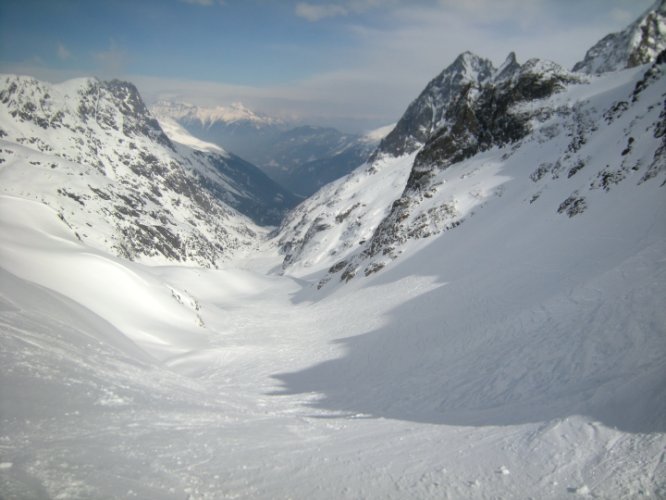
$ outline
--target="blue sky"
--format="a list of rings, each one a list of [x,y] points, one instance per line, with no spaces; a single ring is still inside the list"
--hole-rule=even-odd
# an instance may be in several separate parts
[[[321,1],[257,0],[0,0],[0,71],[27,74],[54,82],[77,76],[117,77],[134,81],[148,101],[164,97],[205,105],[226,104],[239,101],[261,112],[321,124],[331,124],[351,131],[394,122],[429,80],[466,49],[499,63],[513,49],[521,61],[537,56],[553,60],[569,67],[583,56],[588,47],[606,34],[623,28],[653,3],[649,0],[329,0]]]

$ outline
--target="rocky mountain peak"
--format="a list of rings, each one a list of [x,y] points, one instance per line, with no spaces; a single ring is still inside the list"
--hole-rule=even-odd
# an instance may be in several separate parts
[[[461,78],[470,81],[478,80],[483,81],[490,77],[494,69],[491,62],[469,51],[465,51],[459,55],[449,67],[443,71],[457,78]]]
[[[441,126],[433,132],[416,157],[412,174],[406,189],[421,185],[424,172],[432,173],[433,169],[446,167],[493,146],[500,146],[518,140],[529,132],[529,115],[513,111],[514,105],[522,102],[545,98],[562,89],[565,84],[578,81],[578,78],[555,63],[538,59],[531,59],[521,65],[516,61],[515,54],[511,53],[492,79],[488,79],[473,94],[462,88],[457,98],[451,101],[447,107],[441,111],[444,118]]]
[[[516,54],[512,50],[509,54],[505,60],[496,71],[492,81],[497,82],[504,81],[511,78],[520,70],[521,66],[517,61]]]
[[[444,110],[467,89],[478,88],[492,77],[495,70],[490,60],[482,58],[470,52],[463,52],[453,62],[428,84],[418,98],[411,103],[402,117],[395,127],[382,141],[374,157],[381,155],[399,156],[411,153],[419,149],[442,124],[445,119]]]
[[[599,74],[611,71],[615,71],[653,62],[661,51],[666,48],[666,0],[659,0],[640,17],[623,31],[607,35],[587,51],[585,58],[573,67],[573,71],[591,74]]]

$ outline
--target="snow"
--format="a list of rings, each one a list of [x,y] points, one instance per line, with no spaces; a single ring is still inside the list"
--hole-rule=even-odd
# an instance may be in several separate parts
[[[170,257],[160,252],[160,244],[148,249],[135,245],[142,235],[147,239],[152,228],[166,229],[167,238],[180,240],[181,261],[192,263],[212,262],[253,242],[255,234],[263,229],[231,207],[256,206],[255,193],[248,192],[249,183],[254,190],[268,179],[235,164],[224,152],[214,151],[203,154],[185,146],[173,146],[149,114],[139,108],[133,116],[123,114],[126,103],[112,93],[108,84],[92,79],[77,79],[54,85],[23,77],[0,76],[0,86],[7,97],[0,105],[0,121],[3,133],[0,139],[0,192],[7,195],[32,199],[48,205],[57,211],[69,224],[71,234],[78,236],[97,249],[125,254],[154,263],[168,263]],[[202,177],[216,189],[215,196],[206,189],[192,188]],[[15,118],[20,111],[33,108],[32,119]],[[194,139],[186,136],[177,131],[178,139],[193,144]],[[205,143],[197,142],[196,147],[207,150]],[[228,175],[243,169],[246,175]]]
[[[132,269],[131,265],[111,256],[84,246],[73,237],[54,211],[39,203],[10,197],[0,197],[0,223],[6,235],[2,249],[2,261],[21,277],[64,294],[108,321],[150,353],[164,349],[178,352],[202,345],[202,335],[196,327],[197,323],[196,312],[184,305],[179,305],[173,298],[174,293],[158,281],[142,273]],[[50,244],[44,245],[41,241],[46,237]]]
[[[356,253],[361,244],[369,240],[377,226],[386,215],[393,200],[397,199],[404,188],[415,153],[395,158],[386,156],[368,164],[362,165],[349,175],[325,186],[319,191],[291,213],[283,224],[280,233],[284,239],[292,241],[293,264],[289,263],[288,270],[291,275],[302,277],[330,266]],[[319,232],[318,227],[327,227]]]
[[[661,0],[657,1],[638,19],[621,32],[610,34],[603,38],[587,51],[585,58],[574,66],[573,71],[579,71],[590,74],[597,74],[621,70],[656,59],[659,53],[666,48],[665,38],[666,32],[666,4]]]
[[[505,195],[452,233],[420,244],[386,271],[322,295],[305,279],[271,274],[280,257],[269,250],[236,261],[219,270],[177,266],[152,267],[113,258],[72,239],[56,214],[36,202],[2,197],[0,308],[2,355],[2,463],[0,478],[3,491],[14,498],[408,498],[566,497],[572,494],[603,497],[664,496],[666,430],[663,383],[665,370],[666,229],[663,218],[666,202],[658,185],[624,185],[600,198],[595,217],[571,219],[525,211],[511,191],[524,185],[507,177]],[[171,290],[195,300],[199,310],[172,297]]]
[[[657,222],[665,207],[661,191],[655,187],[643,192],[649,200],[632,197],[621,220],[608,219],[594,230],[585,223],[540,225],[526,214],[512,225],[498,225],[489,212],[460,229],[457,239],[441,237],[384,273],[323,297],[301,279],[265,274],[279,256],[266,254],[250,255],[221,271],[182,267],[149,267],[98,254],[102,271],[91,270],[84,244],[69,239],[58,218],[35,203],[4,197],[2,201],[2,266],[0,314],[2,325],[2,453],[1,486],[11,497],[264,498],[486,498],[494,496],[560,498],[573,494],[608,497],[663,496],[665,430],[663,417],[664,317],[661,305],[666,289],[664,225]],[[205,326],[205,346],[192,339],[185,351],[181,339],[165,329],[165,304],[181,319],[189,315],[170,295],[171,288],[195,297]],[[160,338],[161,346],[133,335],[127,324],[142,321]],[[128,298],[98,311],[91,308],[107,300],[110,286]],[[152,307],[144,307],[141,293],[149,289]],[[89,281],[85,294],[75,295],[84,278]],[[180,325],[190,335],[198,327]],[[503,210],[519,215],[507,202]]]
[[[172,118],[162,116],[157,118],[160,126],[167,136],[173,141],[199,151],[213,152],[228,157],[228,154],[220,146],[207,142],[201,140],[193,136]]]
[[[284,269],[274,240],[236,255],[219,269],[129,262],[84,239],[77,239],[58,212],[39,199],[48,177],[28,183],[17,169],[30,167],[18,146],[2,179],[12,185],[0,197],[0,492],[9,498],[322,498],[566,498],[570,497],[631,498],[666,496],[666,315],[666,202],[662,176],[639,182],[655,148],[651,126],[660,113],[661,88],[654,84],[610,124],[599,120],[578,153],[588,159],[584,168],[570,177],[551,170],[537,181],[530,177],[540,163],[559,155],[571,140],[569,126],[597,119],[617,100],[627,98],[641,72],[631,70],[618,76],[594,78],[538,105],[557,112],[537,123],[529,141],[487,151],[438,173],[432,198],[423,197],[412,216],[449,202],[464,222],[453,229],[403,243],[400,256],[381,272],[316,290],[321,276],[333,263],[357,254],[402,192],[415,156],[383,157],[325,188],[296,210],[281,230],[295,241],[298,258]],[[592,186],[605,165],[639,165],[608,190]],[[557,212],[559,204],[574,191],[584,194],[588,209],[572,218]],[[628,132],[636,136],[634,149],[622,157]]]

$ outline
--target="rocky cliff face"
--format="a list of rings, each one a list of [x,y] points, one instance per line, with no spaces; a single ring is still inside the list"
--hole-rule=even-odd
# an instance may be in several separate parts
[[[34,199],[51,206],[81,240],[127,258],[150,262],[181,262],[213,267],[237,250],[253,244],[262,230],[238,210],[244,211],[258,222],[276,222],[288,205],[278,188],[252,167],[229,155],[199,151],[173,143],[148,111],[135,87],[127,82],[80,79],[53,86],[30,78],[7,75],[0,78],[0,172],[2,194]]]
[[[394,128],[381,142],[374,156],[387,155],[395,157],[414,152],[423,146],[430,138],[433,133],[439,129],[446,120],[447,110],[453,105],[460,100],[461,96],[478,88],[490,78],[494,71],[492,63],[469,52],[465,52],[428,84],[418,98],[412,102]]]

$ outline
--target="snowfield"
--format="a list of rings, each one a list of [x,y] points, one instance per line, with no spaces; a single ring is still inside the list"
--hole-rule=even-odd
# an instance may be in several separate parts
[[[570,219],[549,208],[527,210],[511,191],[530,185],[498,167],[478,172],[490,182],[502,175],[504,194],[458,228],[434,239],[419,240],[385,272],[317,292],[315,279],[279,276],[281,257],[270,248],[243,256],[219,271],[189,267],[149,267],[94,250],[75,238],[54,211],[36,202],[9,196],[0,197],[2,386],[1,489],[5,498],[464,498],[664,497],[666,481],[666,311],[666,201],[659,183],[626,183],[598,196],[585,214]]]

